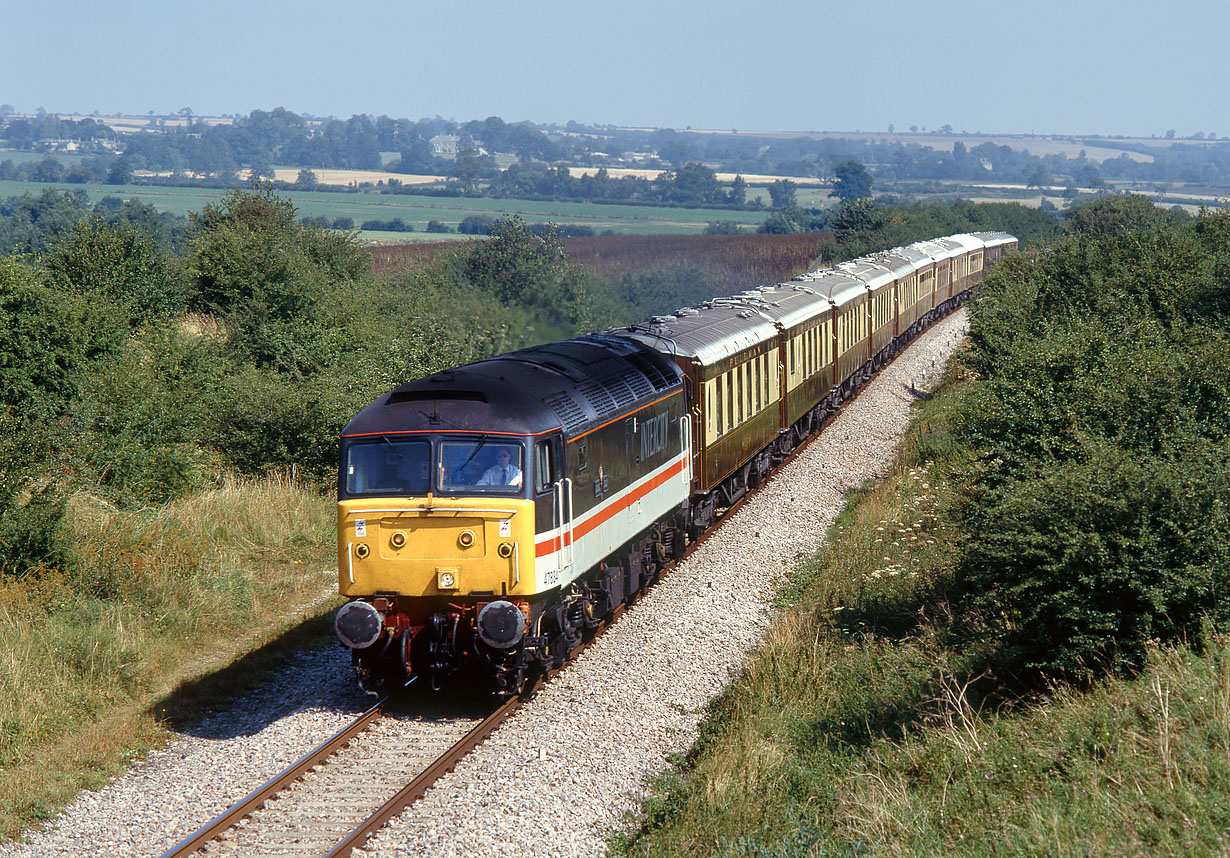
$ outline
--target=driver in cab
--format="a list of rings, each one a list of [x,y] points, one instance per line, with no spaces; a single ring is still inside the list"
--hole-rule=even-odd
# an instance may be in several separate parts
[[[477,485],[506,486],[520,488],[522,484],[522,474],[521,469],[511,462],[511,451],[507,448],[500,448],[497,452],[497,463],[485,471],[478,481]]]

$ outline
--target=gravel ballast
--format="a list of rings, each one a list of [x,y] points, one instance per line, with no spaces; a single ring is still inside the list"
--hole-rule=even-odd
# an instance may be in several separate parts
[[[369,841],[367,854],[383,856],[588,856],[605,852],[605,835],[640,805],[649,779],[666,768],[668,755],[684,751],[694,742],[705,704],[719,693],[760,638],[770,617],[764,600],[800,555],[815,553],[849,489],[886,472],[906,424],[910,404],[938,373],[965,331],[967,315],[962,310],[937,323],[888,366],[837,416],[823,433],[592,646],[427,794]],[[0,845],[0,856],[158,855],[337,730],[370,703],[354,686],[347,653],[332,648],[298,658],[273,680],[99,790],[84,793],[44,832],[28,832],[28,843]]]

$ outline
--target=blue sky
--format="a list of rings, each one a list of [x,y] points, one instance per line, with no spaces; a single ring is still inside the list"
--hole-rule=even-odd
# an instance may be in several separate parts
[[[1168,6],[1136,0],[1039,0],[1018,4],[953,0],[942,5],[900,0],[785,0],[689,2],[518,0],[443,3],[312,0],[208,0],[201,2],[63,0],[52,5],[0,0],[0,100],[20,111],[166,113],[189,107],[198,114],[230,114],[277,107],[319,116],[361,113],[467,120],[495,115],[512,120],[755,130],[865,130],[951,127],[972,132],[1161,135],[1166,131],[1230,134],[1225,97],[1230,71],[1219,46],[1230,32],[1230,4],[1208,0],[1178,0]]]

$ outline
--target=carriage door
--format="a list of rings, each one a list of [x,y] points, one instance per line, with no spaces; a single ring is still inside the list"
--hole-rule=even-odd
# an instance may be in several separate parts
[[[563,476],[563,445],[560,436],[553,436],[536,442],[534,450],[535,496],[537,509],[549,508],[549,530],[553,535],[553,543],[557,550],[552,553],[551,558],[539,568],[539,584],[543,587],[551,587],[570,579],[573,555],[572,536],[572,481]],[[547,525],[541,512],[537,519]]]

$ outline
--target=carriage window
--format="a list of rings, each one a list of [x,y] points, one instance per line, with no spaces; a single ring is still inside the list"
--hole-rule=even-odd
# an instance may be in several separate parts
[[[743,420],[743,380],[741,367],[736,367],[734,371],[734,383],[732,418],[732,424],[737,425],[741,424]]]
[[[754,398],[752,386],[751,361],[749,360],[742,365],[741,374],[743,382],[743,411],[745,419],[753,413],[753,398]]]
[[[761,356],[753,357],[750,367],[751,390],[752,406],[752,413],[756,413],[762,405],[760,394]]]
[[[729,372],[725,374],[726,384],[725,423],[727,428],[733,428],[737,423],[734,407],[734,380],[733,373]]]

